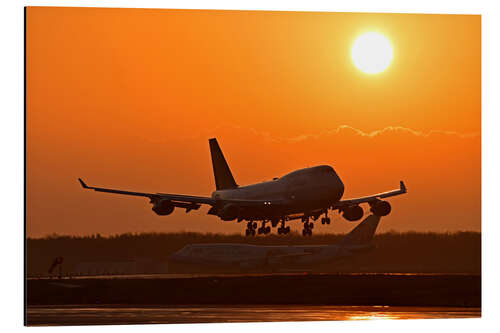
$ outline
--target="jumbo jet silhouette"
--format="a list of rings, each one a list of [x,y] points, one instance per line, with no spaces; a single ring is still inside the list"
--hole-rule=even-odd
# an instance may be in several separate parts
[[[391,211],[391,206],[388,202],[381,199],[406,193],[406,188],[402,180],[399,189],[353,199],[341,200],[344,192],[344,184],[331,166],[323,165],[297,170],[270,181],[244,186],[239,186],[236,182],[225,159],[216,139],[212,138],[209,142],[216,188],[210,197],[182,195],[178,194],[152,193],[135,192],[88,186],[82,179],[78,179],[83,188],[103,192],[127,195],[147,197],[153,205],[152,210],[159,215],[170,215],[176,207],[186,209],[186,212],[199,209],[202,204],[211,205],[208,214],[217,216],[224,221],[247,221],[246,236],[255,236],[256,230],[260,234],[270,234],[271,228],[265,224],[270,222],[273,228],[278,226],[278,234],[285,234],[290,232],[290,227],[285,225],[288,220],[300,220],[304,223],[302,232],[304,236],[311,235],[314,224],[309,219],[316,221],[323,213],[322,224],[330,224],[328,209],[337,210],[347,221],[359,221],[363,216],[365,211],[358,205],[368,203],[373,214],[380,217],[388,215]],[[261,225],[258,229],[256,221],[260,221]]]

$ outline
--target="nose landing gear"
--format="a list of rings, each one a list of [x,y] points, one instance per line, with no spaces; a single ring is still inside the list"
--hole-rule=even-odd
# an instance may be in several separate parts
[[[321,221],[322,224],[330,224],[331,222],[330,218],[326,217],[327,218],[322,218]]]
[[[322,224],[328,224],[328,226],[331,222],[330,218],[328,216],[328,212],[329,211],[325,210],[325,217],[322,218],[321,221]]]

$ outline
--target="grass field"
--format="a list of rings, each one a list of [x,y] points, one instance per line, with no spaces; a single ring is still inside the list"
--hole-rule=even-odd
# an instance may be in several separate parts
[[[124,234],[107,237],[96,235],[83,237],[54,235],[37,239],[27,239],[27,275],[46,274],[55,257],[60,256],[64,257],[63,272],[70,273],[78,263],[87,261],[119,261],[134,260],[151,263],[144,266],[142,273],[156,273],[154,263],[166,262],[170,254],[188,244],[199,243],[241,243],[263,245],[333,244],[338,242],[344,235],[316,235],[305,238],[295,232],[285,236],[270,235],[263,237],[247,238],[238,234],[232,235],[189,233],[149,233],[145,234]],[[438,273],[470,273],[479,274],[481,270],[481,234],[476,232],[440,233],[421,233],[411,232],[401,233],[390,232],[374,235],[373,244],[377,247],[370,252],[335,264],[326,269],[332,272],[415,272]]]

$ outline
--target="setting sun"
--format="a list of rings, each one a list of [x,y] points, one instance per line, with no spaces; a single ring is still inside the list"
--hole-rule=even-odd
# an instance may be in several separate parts
[[[355,66],[363,72],[367,74],[376,74],[385,70],[391,63],[393,56],[393,49],[389,40],[382,34],[374,32],[370,32],[362,35],[356,39],[352,48],[352,56]]]

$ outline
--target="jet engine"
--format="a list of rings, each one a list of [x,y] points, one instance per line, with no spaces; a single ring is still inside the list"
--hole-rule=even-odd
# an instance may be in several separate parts
[[[169,215],[173,212],[175,207],[170,200],[159,200],[158,201],[154,201],[153,204],[152,210],[157,214],[162,216]]]
[[[237,205],[233,204],[227,204],[219,211],[219,215],[221,219],[225,221],[229,221],[233,220],[237,218],[239,213],[239,208]]]
[[[358,205],[353,205],[342,209],[343,215],[342,215],[346,220],[351,221],[356,221],[362,218],[364,214],[364,212],[362,208]]]
[[[391,206],[389,202],[385,201],[377,201],[374,203],[369,205],[371,206],[370,210],[373,214],[381,217],[382,216],[387,216],[391,211]]]

